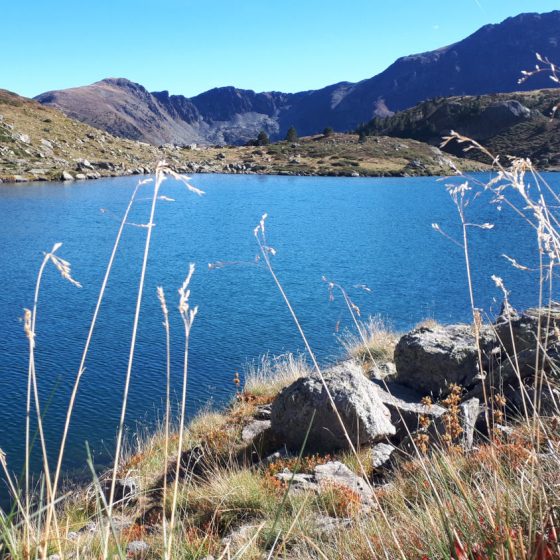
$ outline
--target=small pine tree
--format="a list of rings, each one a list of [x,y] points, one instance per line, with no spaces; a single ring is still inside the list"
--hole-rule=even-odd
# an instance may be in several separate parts
[[[257,145],[260,146],[264,146],[269,145],[270,142],[268,134],[265,131],[261,130],[258,135],[256,141]]]
[[[285,138],[287,142],[297,142],[299,138],[295,127],[292,125],[288,130]]]
[[[334,131],[335,130],[331,127],[326,127],[323,132],[323,134],[325,137],[329,137],[329,136],[333,135]]]

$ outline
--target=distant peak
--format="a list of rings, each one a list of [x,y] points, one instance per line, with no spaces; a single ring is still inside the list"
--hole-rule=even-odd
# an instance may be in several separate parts
[[[99,81],[95,84],[106,84],[126,88],[137,88],[146,89],[140,84],[132,81],[126,78],[118,77],[110,77]]]

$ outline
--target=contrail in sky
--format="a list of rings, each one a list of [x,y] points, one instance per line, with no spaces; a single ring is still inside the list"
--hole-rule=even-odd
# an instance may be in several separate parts
[[[479,0],[474,0],[474,1],[482,12],[485,14],[486,14],[486,12],[482,5],[481,4]]]

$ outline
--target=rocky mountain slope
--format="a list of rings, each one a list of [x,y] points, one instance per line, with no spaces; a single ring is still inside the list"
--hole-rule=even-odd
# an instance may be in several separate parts
[[[380,74],[357,83],[342,82],[321,89],[291,94],[277,92],[257,93],[232,87],[216,88],[191,98],[170,94],[166,91],[150,93],[142,86],[121,78],[103,80],[91,85],[41,94],[37,98],[41,103],[57,107],[72,117],[113,134],[158,145],[165,143],[184,144],[188,143],[241,144],[254,137],[262,128],[275,139],[283,138],[288,128],[293,124],[301,135],[315,134],[328,125],[339,131],[351,130],[375,116],[384,116],[410,107],[431,97],[508,92],[519,88],[517,80],[522,70],[534,67],[536,51],[554,60],[560,60],[560,10],[544,14],[531,13],[509,18],[499,24],[485,26],[460,42],[429,52],[400,58]],[[544,74],[522,85],[520,89],[551,87],[553,83]]]
[[[439,146],[443,137],[453,130],[478,141],[495,155],[523,157],[529,157],[541,168],[560,168],[560,118],[552,117],[553,109],[560,101],[560,89],[477,96],[466,96],[432,99],[387,118],[376,118],[360,128],[362,134],[411,138]],[[448,152],[487,161],[487,157],[477,151],[463,152],[464,146],[451,142],[445,148]]]
[[[34,101],[0,89],[0,181],[58,180],[65,178],[92,179],[100,177],[149,172],[160,159],[168,158],[174,164],[179,163],[171,151],[157,148],[151,145],[116,137],[70,118],[55,109],[43,106]]]
[[[372,138],[365,142],[358,142],[358,135],[345,135],[319,136],[302,139],[296,143],[284,142],[261,147],[206,148],[180,148],[168,145],[159,148],[142,142],[119,138],[67,117],[59,111],[0,89],[0,181],[26,182],[36,180],[94,179],[98,177],[150,173],[160,159],[164,159],[178,172],[275,174],[292,175],[357,175],[364,176],[449,174],[458,161],[429,145],[411,140],[405,142],[386,137]],[[470,169],[480,169],[480,164],[472,163]]]

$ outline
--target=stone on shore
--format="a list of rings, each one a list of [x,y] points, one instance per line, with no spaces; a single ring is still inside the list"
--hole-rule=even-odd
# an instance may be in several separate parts
[[[365,377],[359,365],[347,361],[324,372],[324,384],[318,375],[303,377],[281,391],[272,404],[271,421],[271,430],[290,450],[299,451],[304,444],[307,429],[309,433],[306,445],[306,451],[328,452],[351,448],[341,424],[340,419],[353,445],[363,445],[372,444],[395,434],[396,430],[392,424],[390,412],[381,400],[376,385]],[[327,393],[327,388],[331,395],[340,417],[335,413]]]

